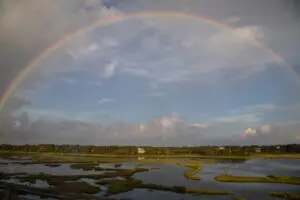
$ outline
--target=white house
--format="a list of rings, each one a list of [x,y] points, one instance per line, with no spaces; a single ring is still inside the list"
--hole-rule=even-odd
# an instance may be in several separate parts
[[[145,152],[144,148],[137,148],[138,155],[139,154],[144,154]]]
[[[255,148],[255,152],[258,153],[260,153],[261,152],[261,148]]]
[[[221,146],[217,149],[220,150],[224,150],[226,148]]]

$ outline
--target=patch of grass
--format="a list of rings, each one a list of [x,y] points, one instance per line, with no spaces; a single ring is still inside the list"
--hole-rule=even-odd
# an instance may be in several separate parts
[[[21,182],[25,182],[34,183],[37,181],[35,180],[40,180],[47,181],[49,185],[58,185],[66,181],[75,181],[81,178],[81,175],[73,176],[60,176],[50,175],[42,173],[34,175],[21,176],[17,177],[16,178]]]
[[[200,180],[202,179],[198,176],[195,176],[196,173],[197,175],[198,171],[199,173],[201,169],[201,165],[199,164],[183,163],[176,163],[181,166],[185,166],[191,168],[192,168],[192,169],[185,172],[184,174],[185,178],[192,180]]]
[[[290,200],[300,200],[300,194],[294,194],[286,193],[274,192],[270,192],[269,195],[271,196],[278,197]]]
[[[28,175],[28,173],[24,172],[25,173],[21,172],[23,173],[4,173],[0,172],[0,180],[7,180],[15,176],[21,176]]]
[[[98,180],[106,178],[110,178],[121,177],[128,179],[136,173],[148,171],[148,169],[140,168],[136,168],[134,169],[112,169],[115,171],[106,172],[102,174],[97,174],[77,175],[63,175],[65,176],[51,175],[42,173],[33,175],[21,176],[17,176],[16,178],[22,182],[26,182],[35,183],[36,181],[37,180],[41,180],[46,181],[49,183],[48,184],[56,186],[66,181],[74,181],[78,180],[82,178],[88,178]]]
[[[151,170],[155,170],[160,169],[159,167],[150,167]]]
[[[136,188],[152,189],[155,190],[166,191],[178,193],[183,193],[207,195],[225,195],[232,194],[232,192],[224,191],[212,191],[206,190],[188,189],[182,186],[172,186],[174,187],[160,185],[156,184],[150,184],[142,183],[142,181],[137,180],[130,178],[132,179],[122,180],[104,180],[97,182],[97,184],[106,185],[108,186],[107,195],[116,194],[130,191]]]
[[[241,197],[236,197],[232,200],[245,200],[245,198]]]
[[[101,191],[100,187],[93,186],[85,182],[62,182],[58,184],[53,188],[53,190],[65,193],[75,193],[80,194],[84,193],[89,194],[94,194],[100,191]]]
[[[94,169],[96,164],[92,163],[73,163],[75,164],[71,164],[70,167],[72,169],[81,169],[85,171],[89,171]]]
[[[108,186],[107,195],[109,195],[121,193],[127,192],[133,190],[133,189],[138,187],[142,182],[137,180],[131,179],[127,179],[129,180],[104,180],[97,182],[97,184],[106,185]]]
[[[235,176],[224,174],[223,174],[216,177],[214,178],[218,181],[225,182],[254,182],[273,183],[278,183],[291,184],[300,185],[300,177],[281,176],[269,175],[266,177],[249,177]]]

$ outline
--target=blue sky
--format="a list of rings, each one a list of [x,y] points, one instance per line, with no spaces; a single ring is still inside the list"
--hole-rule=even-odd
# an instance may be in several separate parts
[[[58,51],[67,51],[67,55],[72,54],[73,58],[68,62],[61,63],[63,56],[58,60],[55,54],[49,56],[45,61],[41,60],[37,66],[43,68],[47,78],[42,81],[43,87],[35,89],[30,99],[33,108],[40,109],[51,109],[69,112],[84,112],[108,111],[116,121],[122,120],[140,123],[147,123],[156,117],[168,115],[173,112],[178,113],[189,122],[197,124],[199,120],[209,121],[218,116],[227,115],[230,111],[240,109],[244,107],[265,104],[281,106],[285,103],[281,96],[285,91],[293,93],[298,89],[295,85],[297,77],[285,66],[280,63],[276,63],[276,59],[259,46],[252,47],[253,41],[233,33],[226,33],[224,37],[236,37],[241,42],[245,52],[238,54],[234,49],[231,55],[233,59],[227,63],[222,63],[210,72],[210,67],[204,66],[212,63],[216,60],[227,61],[222,54],[203,59],[203,55],[212,53],[200,47],[203,52],[195,55],[198,47],[186,47],[184,42],[190,38],[173,36],[153,28],[147,28],[136,31],[135,36],[130,35],[119,40],[118,33],[113,33],[114,37],[103,35],[104,39],[93,39],[97,32],[103,33],[106,26],[80,37],[76,37]],[[230,66],[245,62],[251,63],[255,58],[256,51],[266,55],[258,58],[261,63],[257,61],[251,66]],[[89,42],[81,44],[76,48],[70,50],[73,41],[84,40],[89,37]],[[197,37],[199,43],[209,40],[212,36]],[[213,34],[218,35],[223,29],[214,27]],[[212,26],[199,21],[198,24],[199,28]],[[51,65],[47,69],[47,60],[54,61]],[[58,66],[59,70],[51,69],[52,64]],[[207,48],[223,48],[221,40],[219,46]],[[131,21],[122,22],[131,27]],[[264,61],[265,57],[271,57],[269,62]],[[105,41],[113,45],[105,46]],[[103,99],[109,99],[109,101],[98,102]],[[244,56],[243,60],[239,60],[239,56]],[[106,35],[112,34],[107,30]],[[113,24],[116,28],[120,24]],[[187,53],[188,51],[192,51],[192,55]],[[172,21],[172,17],[166,19]],[[231,45],[236,45],[233,41]]]
[[[223,23],[229,23],[233,28],[232,30],[199,21],[184,18],[164,17],[136,18],[97,28],[83,35],[76,36],[38,63],[28,75],[15,95],[30,101],[31,105],[22,107],[17,113],[27,112],[33,124],[42,120],[55,121],[59,120],[76,121],[92,124],[90,129],[92,133],[95,125],[107,127],[103,133],[112,137],[109,141],[126,144],[121,138],[128,136],[133,137],[139,141],[154,143],[162,138],[175,138],[183,143],[189,142],[183,139],[188,133],[190,141],[201,136],[204,140],[227,143],[236,142],[241,143],[246,141],[233,139],[243,134],[245,128],[252,128],[254,132],[245,134],[258,139],[261,134],[274,132],[279,135],[282,126],[293,126],[299,122],[300,80],[299,76],[286,66],[283,61],[253,41],[257,40],[271,47],[296,68],[300,62],[295,51],[300,49],[299,42],[292,41],[300,31],[293,26],[287,28],[274,19],[264,16],[262,11],[246,10],[246,2],[237,4],[234,14],[227,14],[233,9],[225,4],[223,12],[217,12],[219,8],[210,9],[214,4],[189,1],[185,10],[178,9],[181,1],[172,2],[167,0],[156,4],[132,0],[120,3],[120,1],[86,1],[82,4],[67,2],[65,13],[71,12],[69,8],[80,9],[92,18],[106,18],[138,11],[160,9],[208,16]],[[300,136],[297,128],[291,127],[290,142]],[[290,32],[283,45],[281,35],[289,28]],[[275,5],[274,11],[288,12]],[[77,17],[70,14],[68,24],[73,20]],[[64,23],[57,22],[53,27],[60,27]],[[244,13],[236,12],[244,8]],[[293,18],[289,19],[293,25]],[[206,6],[208,11],[201,7]],[[260,6],[259,1],[255,5]]]

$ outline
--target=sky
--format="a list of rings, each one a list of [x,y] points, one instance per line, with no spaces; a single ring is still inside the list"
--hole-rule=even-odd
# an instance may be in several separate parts
[[[299,56],[300,44],[300,6],[297,1],[267,0],[146,0],[56,0],[44,2],[37,0],[1,0],[0,5],[0,95],[4,92],[11,82],[28,64],[36,56],[68,34],[95,21],[123,17],[120,21],[93,28],[83,34],[75,35],[41,59],[35,65],[24,78],[0,111],[0,143],[14,143],[18,144],[31,143],[84,144],[103,145],[150,145],[157,146],[212,145],[279,144],[300,143],[300,60]],[[182,13],[187,16],[200,16],[218,23],[212,23],[193,17],[179,17],[175,15],[141,15],[129,18],[130,14],[147,12]]]

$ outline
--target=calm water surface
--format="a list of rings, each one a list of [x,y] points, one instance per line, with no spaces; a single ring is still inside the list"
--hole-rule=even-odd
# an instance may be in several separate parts
[[[254,159],[236,163],[230,161],[222,162],[210,165],[204,163],[200,173],[201,181],[188,180],[182,175],[185,171],[191,169],[186,167],[181,166],[158,163],[151,164],[151,166],[156,166],[160,168],[147,172],[137,173],[133,177],[146,183],[152,183],[170,186],[184,186],[190,188],[197,189],[220,190],[232,191],[236,194],[234,196],[241,196],[247,199],[254,199],[273,200],[279,198],[271,197],[267,193],[272,191],[281,192],[286,192],[299,193],[300,186],[284,184],[260,183],[225,183],[214,180],[215,177],[225,172],[232,175],[243,176],[265,176],[269,174],[293,176],[300,176],[300,159]],[[69,168],[70,164],[63,164],[58,167],[49,167],[41,164],[27,165],[22,165],[11,162],[9,165],[0,165],[0,171],[7,173],[26,172],[32,174],[45,173],[49,174],[62,175],[92,174],[104,172],[78,170]],[[162,199],[166,200],[171,199],[183,199],[190,200],[199,199],[208,200],[212,199],[219,200],[233,199],[232,195],[224,196],[196,196],[144,189],[135,189],[132,191],[116,195],[112,197],[129,198],[139,200]],[[95,195],[101,196],[105,194],[106,187],[97,185],[93,179],[82,179],[79,181],[84,181],[99,187],[104,190]],[[122,164],[121,168],[133,168],[139,163],[135,162],[127,162]],[[109,163],[105,163],[99,165],[106,168],[115,168],[114,164]],[[39,185],[32,185],[38,187],[47,186],[45,182],[38,182]],[[17,180],[12,179],[8,181],[17,183]],[[6,160],[0,159],[0,162],[6,162]],[[32,198],[37,200],[37,197]]]

